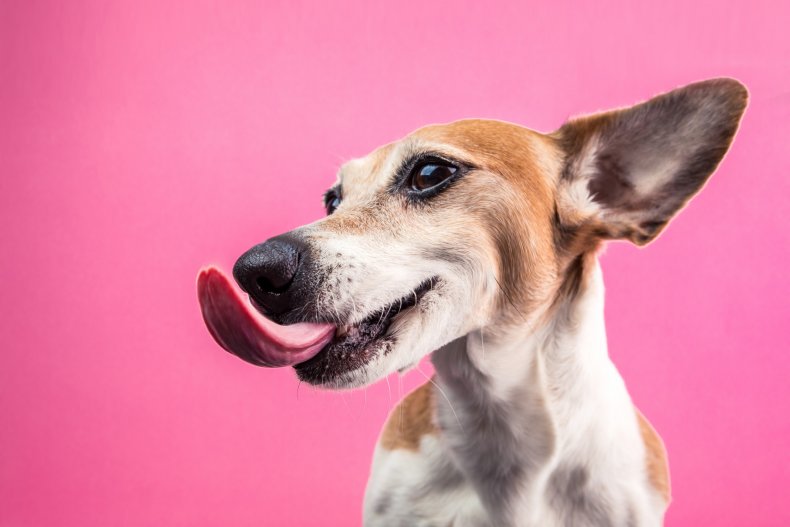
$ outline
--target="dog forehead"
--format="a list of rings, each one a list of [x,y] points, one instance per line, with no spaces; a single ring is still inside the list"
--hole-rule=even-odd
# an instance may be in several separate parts
[[[481,168],[489,170],[509,179],[513,179],[516,184],[528,183],[541,185],[546,182],[556,179],[559,174],[559,160],[561,156],[555,141],[551,137],[519,125],[503,121],[482,119],[465,119],[449,123],[430,125],[417,130],[409,136],[412,140],[428,144],[441,145],[442,149],[459,152],[459,157]]]
[[[446,143],[461,148],[473,150],[486,147],[495,142],[497,137],[520,140],[524,140],[525,136],[535,132],[523,127],[509,122],[486,119],[463,119],[447,123],[431,124],[420,128],[411,133],[407,138],[415,138],[428,141]]]
[[[506,177],[513,177],[521,183],[531,179],[554,179],[558,174],[558,148],[550,137],[521,126],[503,121],[480,119],[465,119],[448,123],[429,125],[418,129],[398,141],[380,147],[366,156],[348,161],[340,169],[338,179],[344,188],[356,193],[365,191],[373,193],[389,183],[390,179],[402,164],[411,156],[426,152],[442,154],[494,172]]]
[[[391,143],[380,147],[363,157],[351,159],[344,163],[338,171],[336,184],[341,185],[344,197],[348,197],[353,194],[358,196],[374,194],[387,184],[389,177],[397,170],[398,164],[396,152],[399,143]]]
[[[464,119],[448,123],[428,125],[415,131],[406,138],[413,140],[447,145],[452,148],[458,149],[473,155],[498,158],[528,156],[535,147],[536,143],[540,143],[546,137],[539,133],[519,125],[503,121],[483,119]]]
[[[519,125],[503,121],[480,119],[467,119],[444,124],[427,126],[411,134],[422,141],[442,144],[462,152],[470,163],[506,179],[516,188],[522,189],[534,198],[547,201],[551,199],[552,188],[556,186],[560,175],[563,156],[559,146],[554,138]]]

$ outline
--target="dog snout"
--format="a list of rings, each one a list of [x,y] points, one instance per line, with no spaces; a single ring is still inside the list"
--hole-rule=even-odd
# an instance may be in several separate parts
[[[242,255],[236,262],[233,269],[233,274],[240,287],[248,293],[254,301],[266,310],[268,314],[279,315],[293,309],[300,300],[297,285],[299,270],[305,264],[307,250],[303,242],[284,234],[253,247]]]

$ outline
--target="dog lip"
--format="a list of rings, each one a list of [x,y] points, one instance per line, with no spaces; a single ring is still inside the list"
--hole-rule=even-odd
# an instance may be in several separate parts
[[[334,337],[321,351],[307,361],[301,362],[293,366],[301,380],[314,384],[328,384],[341,375],[365,366],[374,357],[378,350],[374,343],[388,339],[387,333],[394,319],[400,314],[418,304],[423,297],[434,288],[439,281],[438,275],[422,282],[407,295],[373,312],[357,323],[345,326],[343,330],[339,324]],[[337,335],[345,329],[349,330],[346,335]]]
[[[354,328],[356,328],[363,324],[378,321],[391,320],[400,313],[416,305],[423,296],[432,289],[438,281],[438,277],[432,277],[423,281],[409,294],[402,297],[401,298],[374,311],[366,317],[358,322],[353,324],[348,324],[338,325],[338,330],[348,332]]]

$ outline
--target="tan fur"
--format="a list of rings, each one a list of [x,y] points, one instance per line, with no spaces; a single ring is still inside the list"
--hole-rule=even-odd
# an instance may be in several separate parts
[[[573,218],[575,222],[570,229],[565,213],[551,176],[558,176],[564,159],[556,136],[547,135],[510,123],[491,120],[468,119],[441,125],[433,125],[418,130],[410,136],[443,149],[449,147],[481,170],[505,181],[490,180],[483,182],[479,174],[476,187],[468,184],[469,199],[459,198],[458,202],[471,204],[487,193],[496,192],[503,196],[498,206],[488,207],[487,232],[494,233],[495,253],[500,259],[499,283],[504,293],[500,298],[504,311],[515,315],[515,323],[523,323],[522,313],[531,312],[535,306],[545,305],[547,301],[554,307],[571,298],[582,288],[589,262],[597,253],[604,231],[598,222],[582,216]],[[529,258],[524,258],[523,240],[530,244]],[[474,215],[465,210],[463,217],[476,222]],[[554,310],[549,308],[543,317],[550,317]]]
[[[641,434],[646,448],[646,460],[647,472],[650,483],[656,488],[667,503],[671,500],[671,491],[667,455],[663,441],[647,419],[636,409]]]
[[[553,242],[553,226],[551,220],[555,202],[554,183],[545,176],[559,173],[561,156],[555,142],[552,138],[517,125],[501,121],[469,119],[442,125],[434,125],[417,130],[411,137],[423,143],[436,146],[438,150],[447,149],[493,177],[485,179],[478,173],[475,184],[467,183],[469,198],[456,201],[468,208],[495,195],[498,202],[494,207],[486,205],[477,218],[467,210],[463,216],[470,222],[482,221],[486,232],[493,236],[494,252],[500,260],[498,282],[504,293],[500,298],[505,312],[513,314],[515,305],[516,322],[523,322],[523,317],[517,313],[529,312],[536,306],[545,302],[549,293],[557,288],[557,279],[560,271]],[[524,258],[524,244],[526,240],[529,258]]]
[[[640,246],[655,238],[712,174],[732,139],[745,105],[746,89],[733,80],[717,80],[691,86],[630,109],[617,110],[573,120],[549,136],[507,122],[472,119],[425,127],[355,163],[340,175],[343,186],[349,185],[348,201],[361,216],[335,220],[337,231],[369,229],[408,246],[414,255],[447,263],[466,262],[466,290],[477,292],[476,319],[466,323],[474,329],[485,328],[487,339],[507,338],[510,325],[521,329],[535,319],[541,327],[559,320],[562,331],[579,329],[579,344],[587,337],[604,340],[598,351],[605,356],[605,338],[580,320],[601,307],[592,303],[592,296],[575,312],[574,301],[592,286],[600,286],[600,272],[596,257],[604,239],[627,239]],[[639,486],[645,511],[619,510],[633,524],[656,526],[672,496],[665,445],[648,421],[636,408],[639,436],[628,416],[606,416],[601,429],[617,424],[627,450],[628,470],[621,480]],[[438,433],[433,387],[425,384],[406,397],[392,412],[382,432],[378,446],[386,450],[429,451],[424,436]],[[404,171],[420,166],[416,153],[451,158],[460,177],[448,181],[441,193],[430,194],[430,202],[415,199],[408,186],[412,180]],[[507,364],[483,364],[506,388],[516,384]],[[401,475],[413,472],[396,457],[383,455],[388,461],[379,472]],[[596,454],[588,466],[608,469],[607,477],[616,477],[623,468]],[[393,493],[382,487],[380,474],[372,475],[374,493],[389,500]],[[554,367],[558,386],[564,383],[573,367]],[[444,370],[437,368],[443,382],[452,376],[453,365],[444,362]],[[547,426],[544,443],[553,442],[556,431]],[[674,141],[659,126],[679,129]],[[486,458],[468,460],[468,466],[479,468]],[[481,427],[477,435],[485,440],[492,427]],[[446,427],[447,438],[465,440],[463,429],[458,438]],[[628,398],[621,386],[609,392]],[[582,441],[571,454],[584,451],[585,434]],[[469,346],[466,351],[471,356],[478,350]],[[638,442],[644,443],[644,461]]]
[[[433,391],[429,382],[416,389],[404,398],[391,413],[383,429],[380,441],[382,447],[389,450],[404,449],[415,451],[419,449],[421,438],[427,434],[433,434],[437,432],[433,418],[434,412]]]
[[[529,197],[533,206],[545,206],[549,209],[533,211],[536,217],[542,212],[548,213],[553,204],[552,182],[546,180],[546,175],[558,171],[557,167],[547,167],[543,165],[554,157],[559,164],[559,154],[546,136],[515,124],[494,120],[468,119],[445,124],[428,126],[415,131],[411,137],[442,147],[449,146],[461,152],[464,157],[480,168],[499,175],[518,187]]]
[[[419,450],[421,438],[428,434],[436,434],[438,430],[434,423],[434,408],[433,391],[430,383],[425,383],[406,396],[391,413],[383,429],[379,442],[380,446],[388,450],[403,449],[413,451]],[[649,481],[667,503],[671,501],[671,489],[667,456],[663,441],[644,415],[636,409],[640,432],[646,448],[646,468]]]
[[[361,234],[372,232],[397,238],[408,232],[416,251],[422,240],[428,242],[435,225],[443,225],[443,240],[475,239],[479,249],[498,261],[490,262],[497,269],[496,280],[503,293],[496,296],[498,310],[517,324],[524,322],[522,315],[546,303],[558,288],[564,265],[557,261],[552,220],[555,203],[555,182],[545,176],[559,174],[562,158],[556,139],[514,124],[491,120],[470,119],[451,123],[424,127],[397,142],[382,147],[365,157],[348,162],[338,174],[344,205],[334,214],[323,221],[321,230],[328,233]],[[411,214],[402,213],[408,204],[388,190],[394,171],[414,151],[435,151],[466,162],[475,168],[475,176],[466,178],[456,186],[451,197],[440,195],[432,200],[432,206],[417,209]],[[439,239],[426,244],[437,247]]]
[[[383,229],[392,224],[393,212],[392,200],[380,192],[384,182],[381,176],[385,169],[386,160],[393,150],[394,146],[390,144],[381,147],[363,158],[355,159],[343,165],[338,174],[337,182],[341,187],[343,201],[345,205],[343,213],[331,215],[324,220],[322,227],[325,231],[330,232],[348,234],[363,234],[374,229]],[[351,188],[355,192],[348,192]]]
[[[471,225],[482,219],[488,223],[488,231],[502,237],[493,241],[500,259],[500,282],[506,290],[504,301],[517,305],[519,311],[530,309],[530,303],[544,301],[540,296],[547,293],[557,295],[552,304],[556,305],[573,297],[582,288],[588,270],[603,237],[600,225],[584,216],[571,217],[557,197],[547,174],[557,174],[562,159],[555,138],[504,122],[481,120],[465,120],[443,125],[429,126],[416,131],[401,144],[401,148],[430,146],[466,160],[481,172],[476,179],[457,189],[455,200],[469,207],[463,216]],[[393,411],[383,429],[379,444],[386,449],[418,450],[422,436],[438,432],[433,421],[433,391],[427,383],[407,396]],[[647,469],[649,480],[667,502],[670,498],[669,474],[665,450],[659,435],[638,411],[640,429],[647,452]],[[370,191],[381,184],[374,174],[383,169],[394,145],[389,145],[378,150],[364,163],[351,167],[340,176],[353,181],[356,189],[364,181]],[[495,215],[480,219],[473,209],[475,200],[494,191],[502,202]],[[524,260],[518,240],[530,240],[532,258]],[[351,218],[345,217],[337,227],[349,230]],[[372,215],[364,214],[357,220],[369,222]],[[376,208],[380,216],[387,204],[383,203]],[[481,173],[493,174],[496,178],[487,178]],[[508,247],[520,250],[511,254]],[[551,223],[552,218],[563,224]]]

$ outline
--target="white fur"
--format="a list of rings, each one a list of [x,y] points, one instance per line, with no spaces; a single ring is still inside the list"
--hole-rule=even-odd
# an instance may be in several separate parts
[[[421,442],[420,450],[416,452],[405,450],[387,450],[379,446],[374,450],[373,467],[367,488],[363,508],[363,524],[367,526],[409,525],[420,526],[451,525],[461,527],[477,527],[485,524],[486,514],[477,496],[471,488],[463,487],[443,493],[435,493],[427,492],[416,501],[406,492],[418,487],[431,478],[434,464],[441,462],[446,455],[438,439],[434,436],[424,436]],[[382,503],[381,498],[386,495],[390,501],[387,510],[378,510],[377,506]]]
[[[568,525],[563,513],[550,504],[549,476],[562,466],[582,466],[589,472],[591,487],[604,489],[610,500],[616,525],[660,526],[666,504],[647,480],[644,445],[641,439],[635,411],[622,379],[608,357],[603,316],[603,285],[600,269],[596,266],[588,288],[574,304],[534,332],[522,329],[499,344],[485,341],[485,333],[478,331],[469,336],[466,343],[468,353],[475,365],[497,382],[493,388],[498,397],[507,399],[516,387],[525,388],[545,404],[540,408],[550,416],[557,442],[551,458],[540,467],[523,487],[512,525],[550,527]],[[425,435],[417,452],[402,450],[388,451],[379,446],[374,456],[365,502],[365,525],[369,527],[402,525],[404,510],[408,514],[419,510],[425,525],[482,525],[481,505],[468,485],[442,496],[426,492],[424,500],[413,502],[405,492],[426,482],[437,459],[453,459],[446,445],[448,431],[443,431],[439,436]],[[387,515],[377,514],[374,508],[384,497],[395,502]],[[435,394],[438,405],[454,403],[443,394]]]

